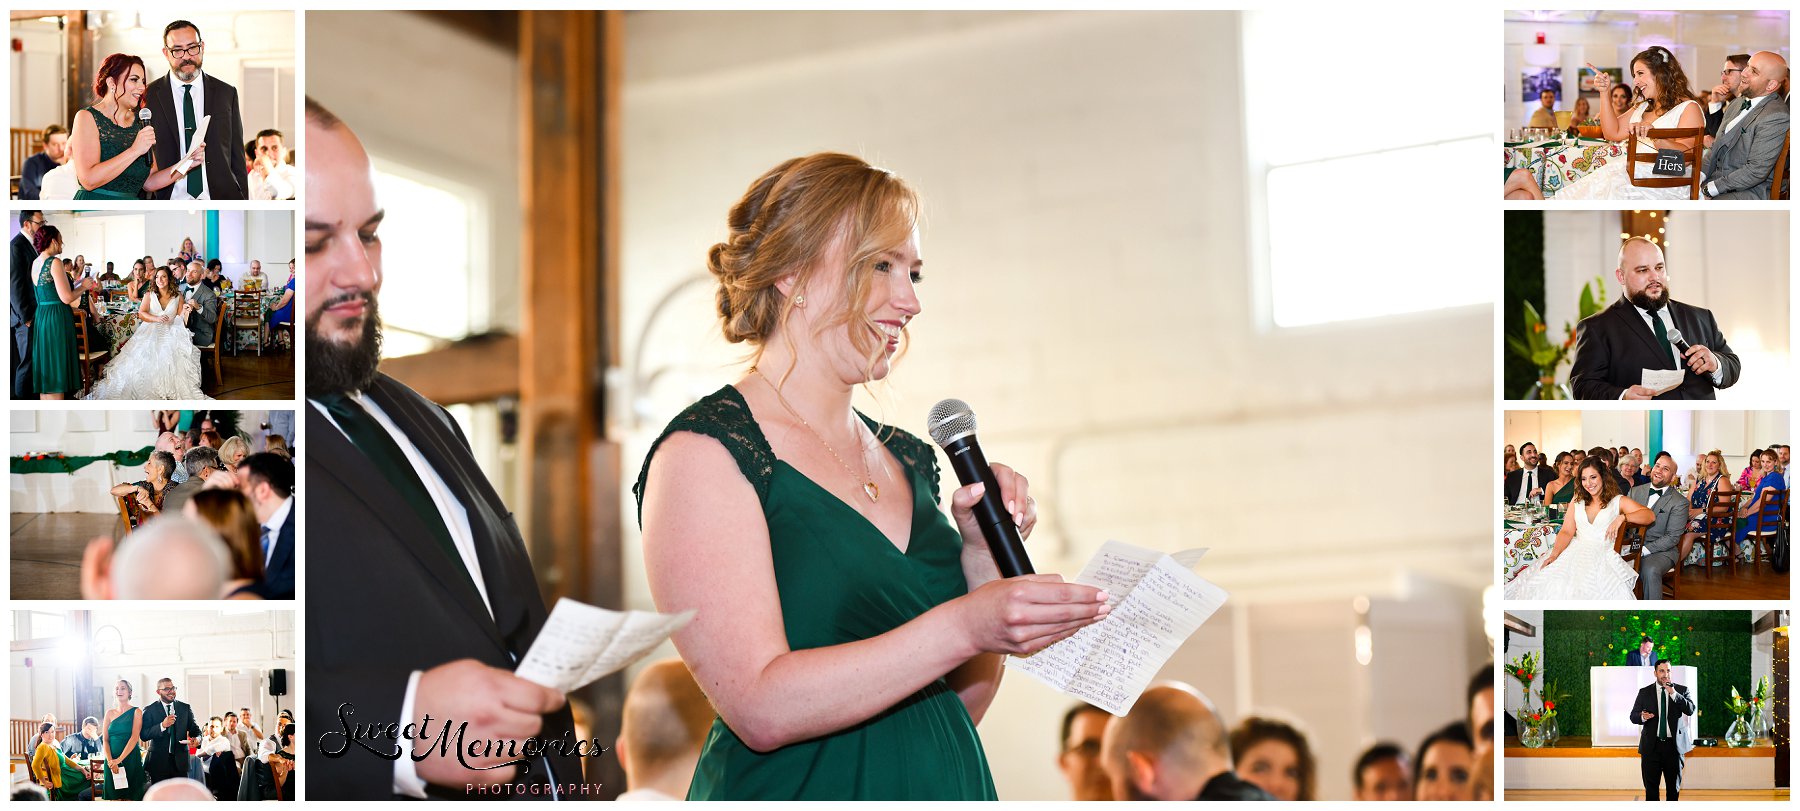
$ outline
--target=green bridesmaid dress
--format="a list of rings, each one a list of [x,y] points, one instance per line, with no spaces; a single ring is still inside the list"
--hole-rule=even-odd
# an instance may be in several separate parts
[[[861,514],[775,456],[738,389],[728,385],[679,414],[652,447],[634,489],[641,512],[646,477],[657,446],[671,433],[685,431],[712,437],[725,446],[757,493],[763,507],[788,645],[795,650],[819,648],[871,638],[899,627],[935,606],[965,594],[960,535],[938,507],[939,477],[934,449],[916,437],[860,415],[907,471],[913,496],[913,519],[907,551],[902,552]],[[687,795],[689,800],[992,800],[997,798],[983,748],[967,709],[943,677],[873,717],[841,731],[766,752],[753,751],[720,718],[714,718]]]
[[[32,366],[33,390],[41,394],[67,394],[80,390],[81,381],[72,308],[61,300],[51,274],[51,258],[45,258],[34,286],[36,306],[32,327]]]
[[[147,152],[126,167],[120,174],[97,190],[79,188],[74,196],[76,200],[138,199],[151,172],[151,154]],[[96,124],[102,163],[128,150],[135,141],[139,130],[149,125],[147,121],[138,120],[128,127],[122,127],[92,106],[85,110],[91,114]]]
[[[88,788],[89,782],[86,772],[78,765],[62,754],[55,746],[40,742],[34,761],[40,755],[48,755],[45,759],[53,762],[58,766],[61,786],[52,793],[52,800],[70,801],[78,800],[82,791]],[[49,753],[42,752],[47,748]]]
[[[109,800],[142,800],[148,786],[148,778],[143,764],[141,748],[134,746],[122,762],[128,785],[122,789],[114,789],[112,769],[105,769],[103,797]],[[132,737],[136,717],[142,709],[134,706],[129,712],[123,713],[114,719],[107,728],[107,739],[109,750],[114,757],[123,750]]]

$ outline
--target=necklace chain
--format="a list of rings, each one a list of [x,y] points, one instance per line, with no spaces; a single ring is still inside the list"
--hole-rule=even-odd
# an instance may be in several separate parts
[[[786,401],[780,390],[757,367],[752,366],[750,371],[754,373],[775,391],[778,400],[789,413],[816,438],[853,479],[857,476],[855,471],[848,465],[823,436]],[[860,453],[859,457],[863,464],[863,473],[861,478],[863,493],[873,502],[877,501],[880,493],[879,488],[870,476],[867,462],[866,453]],[[862,450],[862,444],[858,435],[858,447]]]

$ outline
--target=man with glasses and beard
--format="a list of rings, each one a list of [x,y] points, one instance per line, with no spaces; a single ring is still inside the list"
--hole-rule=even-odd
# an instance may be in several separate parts
[[[1625,291],[1618,301],[1578,324],[1575,354],[1569,379],[1577,399],[1671,400],[1714,399],[1716,390],[1736,384],[1740,371],[1740,359],[1732,352],[1710,311],[1672,300],[1662,249],[1644,237],[1632,237],[1621,244],[1616,277]],[[1642,385],[1644,370],[1686,370],[1680,385],[1661,394]]]
[[[202,71],[205,47],[196,24],[178,19],[164,27],[162,52],[170,67],[169,73],[148,85],[145,96],[156,138],[155,155],[158,166],[172,166],[192,149],[191,139],[198,134],[206,146],[202,171],[191,172],[167,187],[152,193],[158,199],[191,200],[248,200],[248,170],[237,151],[245,141],[237,92],[233,86]],[[204,135],[197,131],[200,122],[210,115],[211,120]]]
[[[30,356],[33,318],[36,310],[34,287],[36,274],[32,266],[39,254],[31,242],[45,221],[42,211],[28,210],[18,212],[20,230],[11,243],[11,321],[13,337],[12,366],[12,399],[36,399],[36,391],[32,388]]]
[[[384,275],[379,227],[384,214],[377,200],[369,157],[349,127],[309,98],[306,105],[305,241],[308,269],[305,326],[307,382],[308,558],[313,572],[330,572],[330,588],[307,606],[309,746],[313,748],[307,792],[314,799],[463,798],[480,790],[533,798],[583,796],[582,760],[574,755],[573,718],[561,693],[514,676],[512,669],[533,643],[547,615],[517,524],[477,465],[457,424],[443,408],[377,370],[380,342],[377,298]],[[440,756],[426,740],[344,739],[354,725],[379,728],[421,723],[432,718],[431,736],[444,722],[467,723],[466,741],[516,740],[522,752],[533,738],[550,749],[515,766],[510,756]],[[370,750],[403,754],[388,760]]]

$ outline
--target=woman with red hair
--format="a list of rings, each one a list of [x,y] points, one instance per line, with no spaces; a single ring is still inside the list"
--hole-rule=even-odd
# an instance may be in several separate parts
[[[97,101],[74,119],[71,140],[72,159],[79,187],[74,199],[139,199],[142,191],[165,188],[186,174],[173,167],[158,167],[151,152],[156,139],[148,120],[138,118],[146,85],[146,70],[142,58],[115,52],[103,59],[92,87]],[[194,162],[190,169],[198,168],[204,152],[204,144],[196,144],[186,157]]]

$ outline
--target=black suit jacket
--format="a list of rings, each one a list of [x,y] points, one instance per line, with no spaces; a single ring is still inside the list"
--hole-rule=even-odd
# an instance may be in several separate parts
[[[1729,101],[1720,106],[1718,112],[1704,112],[1704,134],[1710,136],[1716,136],[1724,121],[1724,113],[1731,105]],[[1710,106],[1710,100],[1702,98],[1699,102],[1703,110],[1707,110]]]
[[[1657,659],[1654,651],[1648,656],[1648,661],[1644,661],[1644,657],[1636,650],[1628,652],[1627,658],[1627,666],[1655,666]]]
[[[1658,345],[1653,331],[1630,302],[1621,296],[1608,308],[1582,321],[1577,327],[1577,342],[1569,379],[1577,399],[1617,400],[1626,388],[1642,383],[1642,369],[1676,370],[1675,360]],[[1736,384],[1741,366],[1709,310],[1671,300],[1668,306],[1672,320],[1689,346],[1705,346],[1717,356],[1721,373],[1720,389]],[[1715,387],[1709,375],[1698,375],[1689,370],[1680,386],[1655,398],[1659,400],[1715,399]]]
[[[1522,468],[1506,474],[1504,482],[1504,493],[1506,504],[1516,503],[1520,488],[1523,482],[1525,472]],[[1537,471],[1536,487],[1542,488],[1556,477],[1555,469],[1547,465],[1540,464]],[[1550,493],[1545,493],[1544,501],[1548,501]]]
[[[143,707],[141,738],[149,745],[145,764],[149,771],[183,777],[187,775],[189,754],[184,739],[191,737],[200,737],[201,731],[194,719],[191,706],[179,700],[173,702],[176,722],[166,730],[161,725],[167,714],[159,698]]]
[[[11,326],[18,327],[31,320],[35,312],[35,281],[33,264],[38,254],[22,231],[11,240]]]
[[[243,150],[245,138],[237,94],[233,86],[203,71],[204,114],[213,117],[204,138],[206,146],[203,167],[211,198],[215,200],[247,200],[249,186]],[[179,105],[169,74],[149,84],[145,101],[151,110],[156,142],[153,150],[157,166],[164,169],[172,165],[185,153]],[[173,185],[152,193],[156,199],[170,200]]]
[[[1659,710],[1655,691],[1658,686],[1655,682],[1640,689],[1630,715],[1632,723],[1640,725],[1640,739],[1637,752],[1641,755],[1653,754],[1659,720],[1653,715]],[[1678,734],[1677,724],[1681,723],[1680,716],[1692,716],[1697,709],[1686,686],[1678,684],[1672,684],[1676,691],[1676,699],[1670,702],[1671,718],[1671,738],[1678,740],[1684,736]],[[1641,712],[1651,712],[1653,717],[1647,721],[1641,719]],[[1690,727],[1687,737],[1691,740],[1692,731]]]
[[[391,799],[394,763],[352,745],[341,757],[324,756],[319,735],[344,730],[340,707],[355,705],[349,723],[399,723],[409,673],[468,658],[509,672],[535,639],[547,616],[518,526],[476,463],[456,422],[440,407],[391,378],[381,375],[367,393],[419,449],[466,509],[493,617],[457,560],[446,553],[396,489],[316,406],[307,406],[309,569],[330,574],[316,581],[307,605],[308,696],[306,704],[309,756],[308,795],[314,799]],[[574,740],[572,716],[566,707],[544,717],[539,741]],[[557,783],[583,783],[580,758],[550,755]],[[536,759],[522,781],[544,782],[543,759]],[[458,789],[443,798],[476,797]],[[342,736],[326,742],[333,749],[342,745]]]
[[[299,508],[299,502],[296,498],[286,519],[279,530],[262,581],[254,591],[265,599],[276,600],[294,599],[294,542],[296,514]]]

